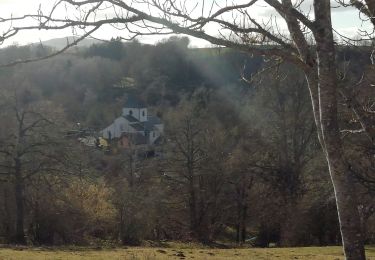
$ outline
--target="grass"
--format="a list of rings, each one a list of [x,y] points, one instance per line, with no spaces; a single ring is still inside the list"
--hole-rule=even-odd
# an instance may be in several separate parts
[[[340,247],[314,247],[292,248],[274,248],[260,249],[256,248],[250,249],[219,249],[197,248],[182,247],[170,248],[146,248],[136,247],[134,248],[102,249],[71,248],[0,248],[0,260],[48,260],[52,259],[67,260],[87,259],[94,260],[107,260],[111,259],[132,260],[152,260],[179,259],[210,260],[216,259],[220,260],[229,259],[241,259],[272,260],[276,259],[281,260],[293,259],[314,260],[340,260],[344,258]],[[375,260],[375,247],[367,247],[367,259],[371,260]]]

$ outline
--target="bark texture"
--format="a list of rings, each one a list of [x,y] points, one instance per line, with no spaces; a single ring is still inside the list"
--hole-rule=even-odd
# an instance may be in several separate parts
[[[314,8],[316,16],[316,28],[315,37],[317,46],[318,70],[318,86],[319,100],[320,124],[322,131],[322,144],[327,160],[335,194],[341,233],[346,260],[365,260],[364,242],[362,236],[360,218],[358,208],[358,204],[354,182],[349,166],[344,157],[342,144],[338,122],[337,101],[337,92],[338,82],[336,72],[337,65],[335,58],[335,51],[332,30],[330,2],[325,0],[315,0],[314,4]]]
[[[16,233],[15,242],[18,244],[26,244],[24,229],[24,187],[20,170],[20,165],[18,161],[16,159],[16,165],[15,184],[14,189],[15,193],[16,209]]]

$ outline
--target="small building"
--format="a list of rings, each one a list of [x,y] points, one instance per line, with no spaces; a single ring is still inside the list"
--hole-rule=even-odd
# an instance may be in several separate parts
[[[150,115],[145,104],[137,98],[133,96],[129,96],[122,110],[122,115],[114,120],[114,122],[100,132],[102,137],[110,141],[118,140],[118,146],[122,148],[129,148],[131,144],[135,145],[150,146],[156,145],[160,142],[164,130],[164,126],[160,119],[156,116]]]

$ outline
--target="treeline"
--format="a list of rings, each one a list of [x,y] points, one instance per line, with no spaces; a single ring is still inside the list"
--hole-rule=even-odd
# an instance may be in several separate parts
[[[1,112],[3,123],[0,127],[0,243],[51,244],[55,245],[105,243],[138,245],[147,240],[157,241],[172,240],[250,244],[257,246],[267,246],[271,243],[284,246],[337,244],[341,242],[334,197],[326,165],[317,140],[305,78],[289,64],[274,66],[261,74],[255,73],[271,65],[261,57],[252,57],[226,49],[188,49],[188,38],[172,37],[153,46],[145,45],[135,41],[124,44],[116,40],[84,49],[75,49],[63,55],[44,61],[1,70]],[[66,133],[79,127],[90,128],[97,131],[107,126],[119,114],[128,94],[137,95],[147,103],[153,113],[161,117],[166,129],[162,156],[141,160],[131,148],[116,154],[107,154],[100,150],[83,146],[73,138],[67,138]],[[355,179],[360,189],[362,223],[369,243],[373,243],[375,231],[373,188],[363,175]],[[38,57],[53,50],[42,46],[12,47],[0,51],[0,59],[4,64],[8,59]],[[345,135],[347,151],[360,157],[366,167],[374,160],[368,142],[355,135]],[[362,50],[346,50],[341,60],[344,65],[352,58],[368,55]],[[343,105],[342,110],[342,124],[352,126],[351,116]],[[362,69],[356,67],[346,72],[357,76]],[[365,90],[359,94],[365,96],[372,90]],[[364,150],[369,157],[363,157]]]

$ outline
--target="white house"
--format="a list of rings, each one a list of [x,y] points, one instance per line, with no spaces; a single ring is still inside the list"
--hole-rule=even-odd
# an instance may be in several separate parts
[[[119,139],[125,136],[142,136],[145,138],[141,138],[149,145],[153,145],[159,142],[164,130],[164,126],[159,118],[156,116],[149,115],[147,108],[143,102],[136,98],[130,95],[127,100],[123,109],[122,110],[122,115],[116,119],[115,119],[113,123],[101,131],[103,138],[110,140],[115,139]],[[137,140],[141,140],[138,137]]]

